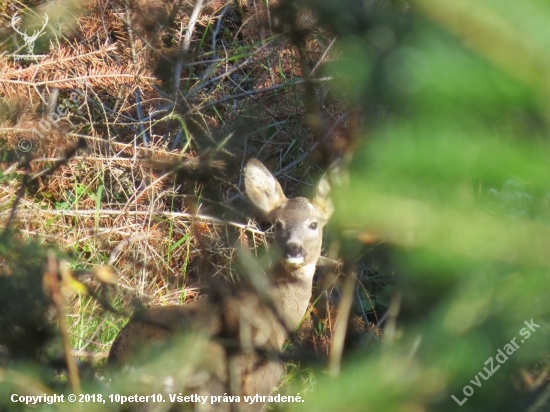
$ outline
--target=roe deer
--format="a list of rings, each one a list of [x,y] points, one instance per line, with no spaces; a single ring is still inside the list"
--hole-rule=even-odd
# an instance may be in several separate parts
[[[178,382],[179,387],[174,391],[203,395],[238,395],[240,403],[207,402],[203,405],[194,400],[193,411],[262,411],[266,401],[258,397],[253,404],[244,397],[259,395],[263,397],[269,396],[281,377],[283,369],[278,355],[289,334],[297,328],[306,312],[312,293],[312,284],[316,263],[320,256],[322,243],[322,229],[331,215],[333,207],[328,195],[329,187],[328,181],[323,177],[317,186],[316,193],[311,201],[302,197],[287,199],[279,183],[260,161],[253,159],[246,164],[244,171],[244,183],[249,200],[274,224],[275,238],[275,248],[278,252],[276,263],[268,272],[268,284],[265,291],[254,292],[239,285],[237,291],[230,296],[221,299],[203,298],[189,304],[151,308],[135,315],[121,331],[113,343],[108,360],[111,365],[126,365],[142,349],[167,340],[179,332],[190,330],[208,336],[208,345],[204,351],[206,360],[200,367],[201,379],[186,383]],[[190,360],[187,353],[179,353],[169,361],[180,368],[186,367]],[[265,279],[262,273],[258,278]]]

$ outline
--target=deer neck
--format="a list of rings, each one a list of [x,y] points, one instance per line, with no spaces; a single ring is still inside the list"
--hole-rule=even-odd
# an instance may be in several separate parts
[[[272,286],[270,294],[273,303],[281,320],[285,326],[284,336],[281,336],[281,344],[286,340],[288,334],[298,328],[307,309],[312,293],[312,282],[315,269],[315,264],[313,263],[291,272],[279,265],[275,270],[275,282]]]

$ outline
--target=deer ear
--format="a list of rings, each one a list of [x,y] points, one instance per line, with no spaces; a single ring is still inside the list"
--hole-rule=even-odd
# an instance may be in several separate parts
[[[315,194],[311,202],[317,210],[321,213],[321,217],[324,221],[328,221],[334,210],[334,206],[332,201],[330,197],[330,185],[326,174],[321,177],[321,178],[316,188]]]
[[[260,161],[256,159],[250,159],[247,163],[244,169],[244,184],[248,197],[256,207],[262,211],[267,215],[273,210],[283,204],[287,199],[279,183],[276,179]]]

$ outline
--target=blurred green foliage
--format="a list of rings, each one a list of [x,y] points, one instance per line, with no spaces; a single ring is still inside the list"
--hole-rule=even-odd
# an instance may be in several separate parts
[[[10,395],[23,389],[47,390],[46,386],[55,387],[55,361],[60,355],[55,326],[51,322],[49,297],[45,294],[42,282],[43,268],[45,257],[45,248],[34,242],[22,242],[12,235],[8,230],[0,235],[0,410],[18,411],[27,409],[24,405],[14,404],[10,401]]]
[[[376,2],[363,13],[352,13],[349,4],[339,10],[358,23],[354,31],[330,21],[326,9],[336,12],[334,0],[319,7],[319,17],[341,34],[341,62],[328,68],[334,79],[335,92],[343,93],[354,108],[360,105],[365,121],[361,150],[356,154],[350,172],[350,186],[337,194],[337,219],[342,227],[373,232],[395,247],[393,257],[400,308],[396,332],[372,353],[355,353],[339,378],[321,383],[306,404],[312,410],[379,411],[522,411],[549,410],[547,378],[530,387],[521,371],[534,377],[549,369],[550,259],[548,248],[550,231],[549,86],[550,60],[547,53],[550,36],[550,2],[420,0],[409,2]],[[519,347],[500,366],[495,357],[514,337]],[[491,369],[488,359],[493,358],[495,374],[483,379]]]

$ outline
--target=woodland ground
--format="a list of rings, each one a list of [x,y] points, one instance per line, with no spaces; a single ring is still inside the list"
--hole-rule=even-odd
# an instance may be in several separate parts
[[[234,281],[235,245],[263,249],[268,242],[267,225],[256,226],[253,211],[243,198],[241,170],[246,158],[258,157],[272,168],[290,195],[305,195],[330,161],[352,149],[350,131],[354,122],[325,85],[329,80],[323,72],[324,64],[334,58],[334,36],[317,27],[309,11],[288,15],[289,6],[267,8],[262,2],[186,2],[138,1],[129,3],[102,0],[88,3],[38,2],[32,6],[16,2],[2,3],[0,74],[0,135],[2,150],[0,196],[2,225],[16,230],[19,238],[28,238],[60,251],[77,282],[65,281],[62,288],[68,320],[67,333],[75,354],[88,363],[101,365],[116,335],[134,309],[142,305],[179,304],[197,299],[208,280],[199,274],[205,259],[216,266],[216,275]],[[335,253],[322,281],[316,281],[316,301],[293,344],[309,348],[320,359],[328,358],[338,298],[335,265],[338,258]],[[382,309],[388,305],[388,293],[377,295],[385,286],[371,269],[365,267],[358,276],[371,284],[358,283],[355,296],[358,312],[352,316],[355,333],[361,336],[382,312],[375,310],[377,299]],[[22,38],[13,31],[13,15],[23,16],[23,26],[36,27],[49,15],[48,26],[36,42],[33,53],[46,56],[37,62],[12,59],[11,54],[24,52]]]

